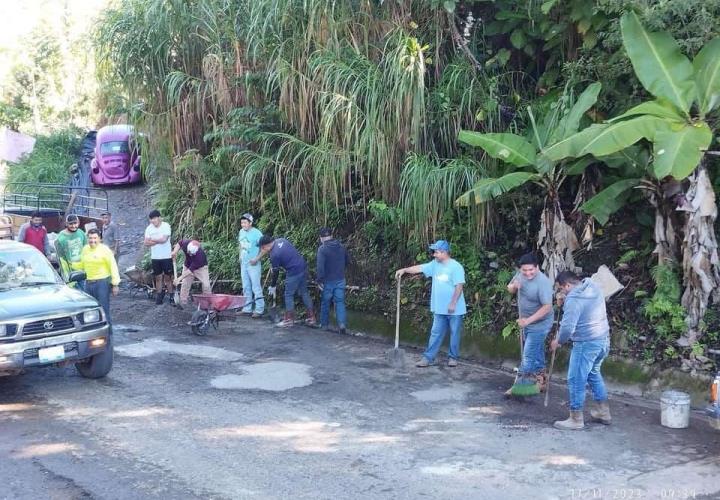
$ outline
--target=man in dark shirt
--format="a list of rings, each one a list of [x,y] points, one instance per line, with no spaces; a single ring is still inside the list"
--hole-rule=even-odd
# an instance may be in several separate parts
[[[171,256],[174,260],[179,250],[183,251],[185,255],[182,273],[175,281],[175,285],[181,284],[180,295],[180,304],[176,304],[181,307],[188,304],[190,290],[195,277],[201,282],[202,288],[202,293],[207,294],[211,293],[211,288],[209,278],[209,268],[206,255],[200,243],[196,240],[182,239],[174,246]]]
[[[271,285],[268,289],[268,294],[274,298],[276,294],[276,287],[280,269],[284,269],[286,273],[284,297],[285,305],[285,312],[284,319],[276,325],[286,327],[294,324],[295,316],[294,298],[296,293],[300,295],[307,310],[306,324],[314,326],[316,322],[312,301],[307,288],[307,265],[305,260],[293,245],[285,238],[276,238],[266,235],[260,239],[259,244],[261,251],[257,259],[262,258],[265,254],[269,254],[272,267],[272,278]]]
[[[322,291],[320,313],[320,322],[321,328],[327,329],[329,325],[329,311],[331,302],[335,302],[335,311],[336,319],[340,333],[345,333],[346,327],[345,288],[346,287],[345,272],[349,262],[349,256],[344,246],[332,236],[332,231],[326,227],[321,229],[319,234],[321,243],[317,253],[317,279]]]

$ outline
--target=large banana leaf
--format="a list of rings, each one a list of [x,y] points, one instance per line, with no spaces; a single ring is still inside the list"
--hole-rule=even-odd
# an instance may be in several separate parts
[[[654,153],[653,172],[658,179],[662,179],[669,175],[681,180],[687,177],[697,166],[712,140],[712,132],[706,122],[700,122],[696,124],[686,125],[677,131],[673,129],[656,134],[654,142]]]
[[[671,121],[680,122],[687,122],[686,117],[673,104],[666,100],[662,99],[656,99],[658,100],[644,102],[630,109],[624,113],[607,121],[610,123],[621,121],[633,116],[645,115],[649,115],[667,119]]]
[[[640,179],[624,179],[611,185],[591,198],[580,207],[582,211],[592,216],[602,225],[606,224],[610,216],[618,210],[624,205],[626,197],[625,192],[639,184]]]
[[[536,180],[541,176],[528,172],[513,172],[498,178],[484,178],[479,180],[472,189],[458,198],[455,203],[459,206],[466,206],[484,203],[492,199],[500,196],[530,181]]]
[[[519,167],[534,165],[536,158],[536,151],[534,147],[523,138],[517,135],[508,133],[492,133],[484,134],[471,131],[461,130],[459,134],[459,140],[472,146],[481,148],[494,158],[499,159]]]
[[[582,118],[587,111],[596,103],[599,93],[602,87],[601,83],[595,82],[587,87],[578,98],[573,106],[564,118],[560,122],[551,135],[549,144],[552,144],[560,140],[564,139],[577,132]]]
[[[682,54],[679,46],[669,33],[661,32],[649,32],[642,25],[636,13],[631,11],[623,15],[621,19],[621,27],[623,43],[630,59],[636,75],[645,88],[654,96],[666,99],[687,114],[695,97],[694,69],[689,59]]]
[[[648,115],[643,115],[629,120],[605,124],[595,124],[544,150],[543,154],[555,162],[567,158],[580,157],[586,154],[591,154],[597,157],[606,156],[624,149],[642,139],[652,140],[658,131],[667,130],[671,127],[666,120]]]
[[[704,45],[693,61],[698,97],[700,111],[704,115],[714,109],[720,101],[720,38],[716,38]]]

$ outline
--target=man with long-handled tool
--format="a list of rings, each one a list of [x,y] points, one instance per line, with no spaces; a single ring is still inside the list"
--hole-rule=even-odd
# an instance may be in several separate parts
[[[400,280],[404,274],[415,274],[422,273],[427,277],[432,278],[430,307],[433,314],[433,321],[427,348],[420,360],[416,363],[416,367],[427,367],[433,365],[438,352],[448,330],[450,330],[450,344],[448,358],[448,367],[457,367],[462,331],[462,324],[466,309],[463,289],[465,282],[464,267],[450,256],[450,244],[444,240],[439,240],[428,247],[433,253],[434,259],[430,262],[397,270],[395,274],[396,279]]]
[[[190,289],[195,278],[199,280],[202,286],[202,294],[212,294],[209,276],[209,268],[206,255],[200,243],[195,240],[181,239],[174,247],[171,253],[171,257],[174,265],[176,256],[181,249],[185,255],[185,258],[182,271],[179,277],[174,278],[174,286],[180,285],[179,304],[175,304],[181,308],[188,304]]]
[[[532,395],[545,390],[547,380],[545,370],[545,340],[552,327],[553,321],[553,285],[549,278],[540,271],[537,258],[534,254],[529,253],[522,256],[519,261],[520,270],[507,286],[509,293],[518,293],[518,302],[519,318],[517,322],[521,330],[522,359],[517,378],[513,385],[505,394],[509,396],[514,395]],[[531,391],[521,391],[524,386],[530,387]]]
[[[584,428],[584,416],[583,411],[586,385],[590,385],[593,395],[594,405],[590,412],[593,420],[607,425],[611,424],[611,418],[606,389],[601,372],[601,366],[609,352],[609,324],[607,318],[605,299],[601,288],[588,278],[582,280],[571,271],[562,271],[556,278],[556,283],[565,296],[563,307],[563,314],[557,338],[551,342],[551,350],[555,350],[569,339],[574,341],[569,361],[567,381],[569,394],[570,412],[568,419],[554,422],[554,427],[564,430],[578,430]]]

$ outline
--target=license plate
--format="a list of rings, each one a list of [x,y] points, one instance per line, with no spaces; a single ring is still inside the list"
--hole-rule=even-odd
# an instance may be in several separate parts
[[[50,363],[65,360],[65,353],[64,348],[62,345],[50,347],[39,349],[38,354],[39,359],[41,363]]]

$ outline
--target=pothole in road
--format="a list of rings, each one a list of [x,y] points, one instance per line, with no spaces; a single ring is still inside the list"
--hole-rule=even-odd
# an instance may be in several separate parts
[[[471,391],[471,387],[463,384],[458,384],[451,386],[433,386],[428,389],[410,393],[410,395],[419,400],[425,402],[435,402],[451,400],[460,401],[464,400],[467,394]]]
[[[294,388],[307,386],[313,383],[313,379],[309,372],[311,367],[305,364],[277,361],[261,363],[241,367],[243,374],[228,374],[217,377],[211,380],[211,385],[217,389],[240,390],[247,390],[284,391]]]
[[[170,342],[160,339],[149,339],[142,342],[122,345],[119,345],[114,348],[115,352],[125,356],[134,358],[147,357],[160,353],[171,353],[202,358],[213,359],[224,361],[236,361],[241,359],[245,356],[240,353],[220,348],[206,346],[182,344]]]

